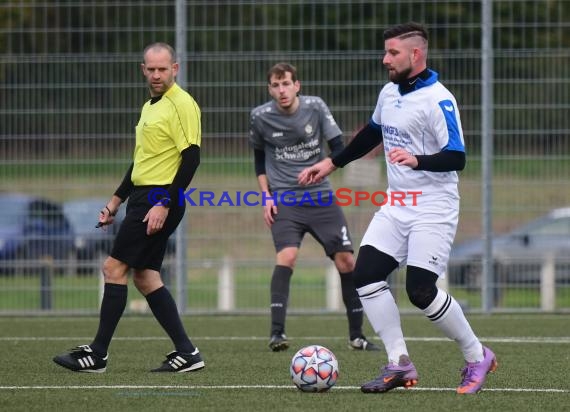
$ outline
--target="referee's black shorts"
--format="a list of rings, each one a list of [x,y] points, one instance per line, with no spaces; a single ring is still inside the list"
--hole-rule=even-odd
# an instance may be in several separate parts
[[[166,250],[168,238],[175,230],[183,217],[185,209],[185,202],[180,205],[172,202],[167,218],[163,227],[159,232],[151,235],[146,235],[147,222],[143,222],[144,217],[153,205],[149,196],[150,192],[157,186],[137,186],[129,197],[126,212],[126,216],[116,236],[110,256],[126,264],[131,268],[139,270],[148,269],[160,271]]]

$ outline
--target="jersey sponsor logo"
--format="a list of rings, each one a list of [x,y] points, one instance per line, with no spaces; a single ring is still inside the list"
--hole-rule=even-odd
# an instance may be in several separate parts
[[[384,140],[384,146],[386,153],[393,147],[397,147],[406,148],[412,145],[412,138],[408,132],[404,130],[398,129],[397,127],[385,124],[380,124]]]
[[[306,160],[318,155],[321,153],[321,149],[319,146],[320,143],[318,138],[313,138],[311,140],[294,145],[287,146],[281,147],[276,147],[274,155],[275,160]],[[307,125],[305,130],[311,126]]]
[[[381,126],[382,130],[385,135],[392,135],[397,136],[399,135],[398,128],[396,127],[384,124],[379,125]]]
[[[279,137],[283,137],[283,132],[273,132],[272,135],[273,138]]]

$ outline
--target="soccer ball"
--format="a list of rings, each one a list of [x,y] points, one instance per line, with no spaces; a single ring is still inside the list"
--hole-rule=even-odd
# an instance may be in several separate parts
[[[294,355],[291,362],[290,371],[291,377],[297,388],[304,392],[323,392],[328,390],[335,385],[339,375],[338,361],[332,351],[325,347],[318,345],[311,345],[302,348]]]

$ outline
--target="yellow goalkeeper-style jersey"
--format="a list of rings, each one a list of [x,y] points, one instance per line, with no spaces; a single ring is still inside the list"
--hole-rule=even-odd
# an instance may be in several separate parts
[[[177,172],[181,162],[181,157],[180,153],[191,145],[201,146],[201,111],[193,97],[175,83],[158,101],[149,100],[143,106],[139,122],[136,127],[136,143],[134,151],[134,165],[131,176],[131,180],[135,186],[152,185],[166,185],[171,184]]]

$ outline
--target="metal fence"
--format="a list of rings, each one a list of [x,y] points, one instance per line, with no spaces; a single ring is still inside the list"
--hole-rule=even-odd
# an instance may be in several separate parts
[[[264,73],[276,61],[288,61],[298,66],[303,94],[319,95],[328,103],[347,140],[370,116],[386,75],[381,63],[384,27],[411,19],[425,23],[430,31],[430,65],[459,100],[469,160],[460,177],[461,215],[452,262],[445,285],[468,311],[486,310],[482,299],[489,292],[492,311],[570,311],[570,211],[548,212],[570,205],[568,178],[570,170],[570,0],[547,1],[273,1],[103,1],[3,1],[0,10],[0,313],[95,313],[98,309],[101,277],[97,271],[114,235],[94,231],[98,211],[120,182],[130,162],[134,145],[134,127],[147,94],[139,66],[144,45],[157,40],[187,45],[182,51],[185,86],[201,105],[203,116],[203,161],[191,186],[199,191],[238,193],[257,189],[247,131],[249,110],[268,100]],[[166,261],[164,275],[186,313],[245,312],[268,311],[270,275],[274,264],[274,249],[259,208],[227,205],[188,207],[187,218]],[[308,236],[303,244],[291,291],[291,310],[301,312],[339,311],[338,280],[319,245]],[[353,163],[333,177],[334,186],[370,191],[385,189],[383,158],[369,158]],[[482,282],[481,242],[485,217],[492,218],[494,243],[493,276],[488,283]],[[344,208],[357,245],[376,207],[370,202]],[[483,86],[491,84],[493,127],[489,132],[481,129]],[[492,34],[492,79],[482,73],[482,36]],[[482,181],[482,141],[492,135],[492,177]],[[404,272],[391,276],[392,287],[404,310],[413,310],[403,291]],[[131,292],[129,307],[131,311],[145,311],[144,299]],[[492,208],[482,216],[484,188],[492,189]],[[482,24],[482,7],[492,6],[492,24]],[[524,226],[542,216],[551,218]]]

